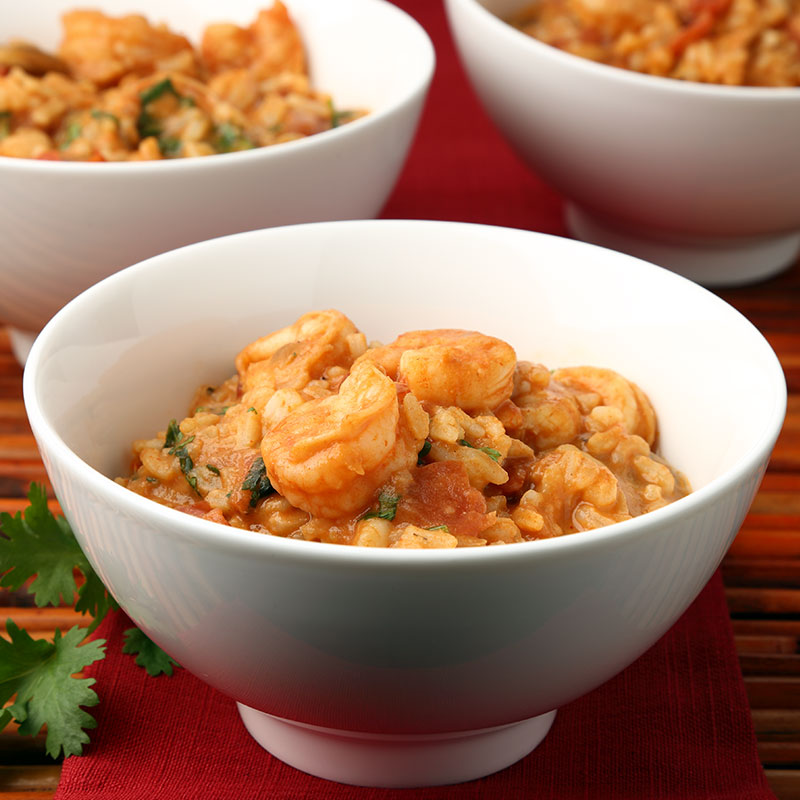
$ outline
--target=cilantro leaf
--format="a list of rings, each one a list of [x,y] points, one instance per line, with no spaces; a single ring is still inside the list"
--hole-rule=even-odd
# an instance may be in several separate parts
[[[78,755],[89,739],[84,730],[96,727],[95,719],[81,708],[97,705],[98,698],[91,686],[95,683],[95,679],[79,679],[72,676],[90,664],[105,657],[104,640],[95,640],[79,647],[86,633],[76,625],[63,635],[57,630],[52,643],[32,638],[9,619],[5,625],[11,641],[0,639],[0,703],[5,703],[12,695],[16,695],[15,702],[6,708],[0,722],[8,722],[13,717],[19,724],[19,734],[35,736],[45,724],[47,728],[46,749],[48,754],[55,758],[63,751],[64,755]]]
[[[125,641],[121,652],[128,654],[138,654],[134,662],[139,666],[145,668],[149,676],[156,676],[161,674],[172,675],[174,666],[180,667],[180,664],[158,646],[137,627],[133,627],[124,631]]]
[[[422,447],[418,453],[417,460],[417,465],[421,466],[425,463],[424,460],[429,453],[432,447],[432,443],[430,440],[426,439],[423,443]]]
[[[340,126],[349,120],[355,113],[351,110],[338,110],[334,105],[332,99],[328,99],[328,105],[330,112],[330,118],[331,128],[335,128]]]
[[[459,445],[475,449],[486,454],[495,461],[498,462],[502,454],[497,449],[489,447],[477,447],[464,439],[458,441]]]
[[[389,520],[393,520],[396,514],[398,505],[400,501],[401,497],[387,492],[381,492],[378,498],[378,509],[373,511],[369,511],[362,515],[361,519],[378,518]]]
[[[28,496],[30,504],[26,510],[13,516],[5,512],[0,514],[0,524],[4,535],[0,535],[0,585],[18,591],[27,580],[36,575],[29,588],[34,597],[37,606],[58,605],[62,599],[71,604],[77,588],[73,572],[76,566],[86,575],[93,572],[66,520],[62,517],[56,517],[48,510],[45,490],[36,484],[31,484]]]
[[[243,132],[240,127],[228,122],[224,122],[216,126],[215,131],[216,136],[215,143],[217,150],[223,152],[230,152],[251,149],[255,146],[253,143]]]
[[[103,110],[97,109],[93,109],[89,112],[92,118],[100,121],[107,119],[111,121],[118,127],[120,126],[119,118],[115,115],[109,112]]]
[[[255,507],[260,500],[275,491],[269,478],[266,473],[266,468],[262,457],[258,456],[254,460],[242,484],[242,490],[251,492],[250,507]]]
[[[196,477],[193,473],[194,464],[192,459],[188,452],[187,446],[196,439],[194,435],[186,437],[180,429],[175,419],[170,421],[167,429],[164,448],[168,448],[168,454],[178,456],[179,466],[187,482],[195,492],[199,494]]]

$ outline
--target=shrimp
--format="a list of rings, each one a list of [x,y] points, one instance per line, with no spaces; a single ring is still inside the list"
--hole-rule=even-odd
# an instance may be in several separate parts
[[[64,36],[59,56],[68,65],[73,76],[88,80],[102,89],[118,84],[123,77],[130,74],[144,76],[160,70],[199,76],[199,66],[191,45],[184,36],[170,32],[163,26],[153,26],[141,15],[131,14],[114,19],[97,10],[72,10],[63,15]]]
[[[215,74],[224,70],[249,67],[256,78],[264,80],[285,71],[300,74],[306,74],[306,63],[304,50],[300,36],[283,3],[277,0],[270,9],[261,10],[253,24],[245,29],[232,24],[216,24],[208,26],[204,32],[201,45],[202,60],[211,73]]]
[[[517,364],[515,376],[515,390],[511,400],[519,407],[520,413],[519,435],[528,443],[540,451],[573,441],[582,431],[582,417],[575,397],[566,389],[553,382],[548,369],[542,365],[522,361]]]
[[[291,325],[256,340],[243,349],[236,358],[236,366],[243,392],[256,388],[272,390],[287,389],[302,391],[311,381],[325,378],[326,371],[334,367],[349,368],[356,357],[366,349],[366,340],[349,319],[336,310],[306,313]]]
[[[319,517],[334,519],[356,513],[368,506],[379,489],[396,473],[413,467],[428,431],[428,417],[414,397],[407,392],[400,400],[395,383],[376,366],[364,361],[355,364],[336,395],[309,401],[288,415],[263,437],[261,451],[269,478],[276,490],[294,506]]]
[[[617,373],[609,369],[585,366],[555,370],[552,378],[555,383],[565,387],[578,397],[581,406],[581,395],[597,396],[589,399],[589,405],[594,407],[601,405],[617,408],[622,412],[622,423],[627,433],[640,436],[652,447],[657,433],[655,413],[649,400],[640,388]],[[583,409],[588,414],[591,408]]]
[[[532,471],[534,487],[525,493],[511,516],[513,521],[532,538],[545,538],[600,527],[630,518],[626,498],[614,474],[601,462],[569,443],[551,450],[536,463]]]
[[[388,375],[405,384],[419,401],[444,406],[457,406],[467,411],[492,410],[510,398],[513,390],[516,355],[514,349],[504,341],[477,332],[453,329],[411,331],[402,335],[389,345],[370,350],[361,358],[380,364]]]

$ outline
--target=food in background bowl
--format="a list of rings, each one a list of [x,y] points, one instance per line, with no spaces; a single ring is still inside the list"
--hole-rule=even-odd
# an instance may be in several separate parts
[[[687,608],[716,569],[753,499],[785,415],[786,387],[779,361],[759,330],[718,297],[683,278],[616,252],[526,231],[442,222],[372,220],[289,226],[216,239],[165,254],[111,276],[75,299],[54,318],[35,343],[23,378],[26,411],[58,499],[81,545],[100,577],[135,623],[182,665],[235,701],[251,735],[276,756],[310,773],[348,783],[400,786],[458,782],[494,772],[524,756],[544,737],[558,708],[608,680],[655,643]],[[343,546],[237,530],[167,508],[115,483],[128,466],[131,441],[182,414],[193,386],[222,384],[231,373],[231,357],[247,343],[314,308],[338,308],[381,342],[392,342],[399,331],[459,328],[488,332],[544,365],[598,364],[635,379],[657,408],[662,456],[686,472],[693,493],[663,508],[594,531],[502,546],[418,550]]]
[[[445,0],[454,37],[468,74],[490,117],[532,170],[564,196],[566,225],[574,237],[627,253],[669,268],[704,285],[723,286],[749,283],[772,276],[793,263],[800,251],[800,195],[795,188],[800,178],[796,131],[800,129],[800,89],[796,86],[733,86],[672,79],[610,66],[566,52],[521,32],[506,22],[531,4],[526,0]],[[591,5],[598,10],[639,7],[639,0],[623,3],[600,1]],[[782,1],[768,7],[786,8]]]
[[[293,324],[250,343],[236,358],[237,374],[220,385],[199,387],[187,417],[152,438],[134,443],[134,473],[119,482],[138,493],[179,510],[223,524],[298,539],[391,548],[446,548],[520,542],[598,528],[660,508],[688,493],[688,483],[652,451],[657,435],[655,412],[641,389],[613,371],[589,366],[554,370],[518,359],[508,343],[477,332],[452,329],[407,332],[388,345],[367,346],[365,335],[344,315],[334,310],[305,314]]]
[[[659,76],[710,83],[757,86],[800,86],[800,2],[790,0],[774,3],[760,3],[753,0],[635,0],[623,4],[616,0],[539,0],[509,20],[518,29],[548,44],[576,55],[614,66]]]
[[[224,22],[206,26],[198,49],[165,25],[154,26],[141,14],[115,18],[97,10],[72,10],[63,15],[64,35],[57,58],[21,41],[0,49],[0,156],[76,161],[120,161],[202,156],[244,150],[290,141],[330,129],[360,116],[361,112],[336,109],[331,97],[311,88],[302,38],[283,3],[277,0],[271,8],[262,10],[247,28]]]
[[[381,0],[286,0],[286,6],[301,35],[311,83],[328,91],[339,109],[366,109],[368,113],[351,124],[272,146],[247,149],[218,156],[96,163],[0,157],[0,322],[10,326],[15,354],[23,362],[35,334],[64,303],[89,286],[126,265],[182,245],[240,231],[323,220],[372,218],[380,212],[403,166],[433,73],[436,54],[422,26],[399,8]],[[208,23],[221,17],[246,30],[265,0],[239,0],[221,7],[211,0],[137,0],[135,8],[148,19],[163,20],[170,30],[180,31],[191,41],[199,41]],[[0,31],[11,32],[46,52],[55,52],[61,40],[60,15],[76,7],[75,0],[43,0],[34,14],[26,3],[0,3]],[[117,0],[93,0],[92,6],[112,17],[132,8]]]

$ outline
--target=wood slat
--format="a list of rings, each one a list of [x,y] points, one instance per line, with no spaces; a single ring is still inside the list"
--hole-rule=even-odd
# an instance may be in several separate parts
[[[745,558],[732,556],[725,559],[722,566],[723,577],[727,587],[774,588],[791,588],[800,586],[800,558],[777,558],[773,557],[761,558]]]
[[[744,675],[744,683],[751,708],[755,714],[755,709],[773,709],[800,710],[800,677],[792,676],[756,676]],[[800,758],[798,764],[800,769]]]
[[[6,792],[42,792],[53,791],[57,788],[61,767],[57,764],[49,765],[30,765],[16,766],[0,765],[0,787]],[[4,800],[8,798],[1,796]],[[29,798],[30,794],[25,796]]]
[[[730,587],[725,590],[730,609],[732,614],[746,614],[781,615],[800,614],[800,589],[746,588]]]
[[[768,782],[774,794],[781,800],[800,800],[800,772],[795,770],[781,769],[766,769],[765,774]]]

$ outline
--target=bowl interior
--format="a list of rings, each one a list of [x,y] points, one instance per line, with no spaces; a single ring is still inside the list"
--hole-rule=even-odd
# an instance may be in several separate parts
[[[329,93],[339,108],[354,107],[377,111],[391,106],[423,82],[432,67],[432,48],[420,26],[410,17],[383,0],[337,0],[336,4],[321,0],[287,0],[285,4],[301,33],[306,49],[313,83],[319,90]],[[216,22],[230,22],[247,26],[261,9],[272,4],[258,0],[230,0],[223,5],[206,0],[195,2],[188,0],[95,0],[89,5],[110,15],[143,14],[153,25],[164,21],[173,31],[186,35],[196,48],[206,25]],[[34,15],[24,4],[0,3],[0,26],[9,38],[25,39],[51,51],[57,49],[62,36],[61,14],[81,6],[72,0],[43,0]]]
[[[247,343],[313,309],[336,308],[347,314],[370,340],[387,341],[407,330],[440,327],[476,329],[510,341],[520,359],[539,361],[551,367],[585,364],[613,368],[640,385],[653,401],[659,419],[662,454],[687,475],[696,490],[763,455],[780,426],[785,407],[785,384],[778,360],[760,333],[738,312],[701,287],[664,270],[611,251],[560,238],[515,230],[451,223],[400,221],[367,221],[312,224],[252,232],[194,245],[159,256],[109,277],[71,302],[50,322],[35,344],[26,370],[26,404],[42,436],[61,438],[84,462],[110,477],[125,473],[132,440],[165,428],[170,419],[184,416],[196,385],[220,382],[234,372],[233,357]]]

